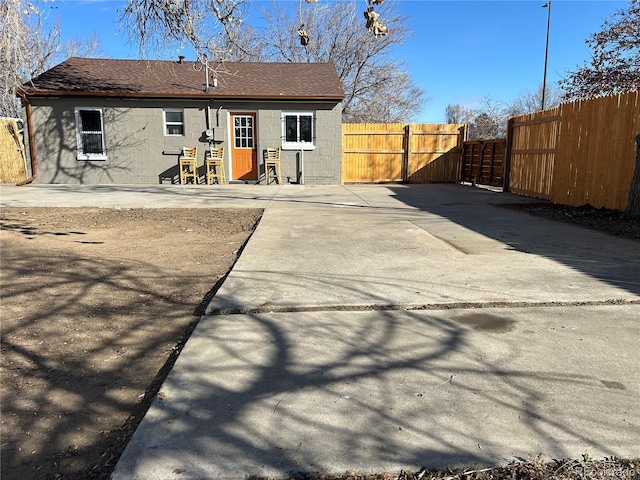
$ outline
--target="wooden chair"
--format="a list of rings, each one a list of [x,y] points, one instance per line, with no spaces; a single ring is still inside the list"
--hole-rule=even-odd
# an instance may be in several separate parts
[[[281,169],[280,160],[280,148],[267,148],[264,152],[264,162],[265,184],[268,185],[270,178],[275,179],[279,185],[282,185]],[[271,169],[273,171],[273,175],[270,174]]]
[[[197,149],[198,147],[183,147],[183,151],[179,159],[179,168],[180,184],[186,184],[188,178],[192,178],[194,185],[198,183]]]
[[[217,184],[226,184],[228,183],[225,172],[224,163],[224,147],[211,147],[208,152],[208,156],[205,160],[206,168],[206,176],[207,184],[212,185],[214,180],[217,180]]]

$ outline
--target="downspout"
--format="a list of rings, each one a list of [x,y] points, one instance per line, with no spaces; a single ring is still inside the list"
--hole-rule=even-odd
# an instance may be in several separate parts
[[[25,180],[16,184],[18,186],[22,186],[33,182],[37,176],[37,168],[35,146],[33,135],[32,107],[25,93],[18,90],[18,93],[25,105],[26,109],[27,124],[29,141],[29,150],[32,176]]]

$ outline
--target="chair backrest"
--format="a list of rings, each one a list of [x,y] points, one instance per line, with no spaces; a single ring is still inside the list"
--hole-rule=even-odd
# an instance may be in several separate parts
[[[275,160],[279,161],[280,159],[280,148],[267,148],[265,151],[265,159],[268,160]]]
[[[182,157],[185,158],[197,158],[197,147],[183,147]]]
[[[224,156],[224,147],[211,147],[209,151],[209,158],[211,159],[218,160],[222,160]]]

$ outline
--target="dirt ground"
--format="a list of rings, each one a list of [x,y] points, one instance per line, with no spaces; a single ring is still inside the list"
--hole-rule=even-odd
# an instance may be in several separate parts
[[[116,462],[206,306],[258,222],[262,211],[254,209],[133,209],[3,208],[0,217],[0,269],[2,290],[1,397],[1,475],[4,480],[25,479],[107,479]],[[547,464],[535,461],[501,468],[451,472],[397,472],[364,477],[348,471],[340,480],[385,480],[554,478],[559,479],[598,478],[640,479],[640,460],[580,459]],[[611,220],[608,212],[585,213],[577,209],[553,208],[546,205],[529,212],[564,221],[576,222],[620,236],[640,239],[640,222],[628,222],[620,216]],[[329,480],[322,475],[299,477]]]
[[[575,224],[588,228],[604,232],[614,236],[633,239],[640,240],[640,221],[626,218],[623,212],[604,208],[598,208],[588,205],[576,207],[554,204],[550,202],[534,203],[506,204],[502,206],[528,212],[533,215],[541,216],[558,221]]]
[[[1,475],[4,480],[107,478],[165,375],[215,289],[234,262],[261,215],[261,210],[143,209],[2,208],[1,215],[2,362]]]

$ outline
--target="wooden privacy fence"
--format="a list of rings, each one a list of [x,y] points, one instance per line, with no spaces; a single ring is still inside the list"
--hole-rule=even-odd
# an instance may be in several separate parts
[[[12,118],[0,118],[0,183],[18,183],[27,179],[27,169],[25,152],[22,137],[19,129],[17,120]]]
[[[503,186],[504,175],[506,142],[504,139],[489,139],[491,140],[473,141],[466,141],[463,143],[461,180],[464,181],[499,187]]]
[[[342,183],[366,183],[404,181],[417,183],[440,182],[458,182],[460,175],[460,156],[462,144],[466,134],[465,126],[460,124],[342,124]]]
[[[635,138],[640,132],[640,92],[631,92],[623,94],[566,103],[555,108],[512,118],[508,121],[505,190],[550,200],[557,203],[575,206],[590,204],[595,207],[622,210],[626,208],[635,166],[636,147]]]

